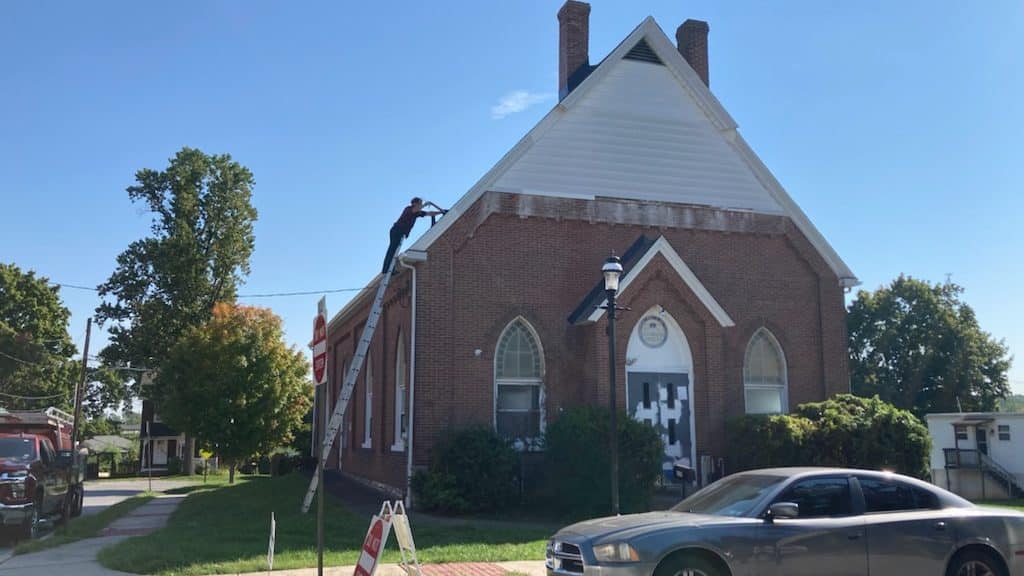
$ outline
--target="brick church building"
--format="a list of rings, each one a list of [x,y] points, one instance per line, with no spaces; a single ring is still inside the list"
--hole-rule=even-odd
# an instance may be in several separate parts
[[[526,450],[566,406],[608,403],[609,364],[601,265],[610,254],[620,255],[624,269],[618,299],[631,309],[617,319],[617,406],[627,414],[657,427],[666,445],[665,467],[678,460],[703,468],[730,455],[724,432],[726,419],[744,413],[774,413],[849,390],[843,293],[858,280],[746,143],[733,120],[709,89],[706,23],[687,19],[677,30],[675,45],[652,18],[645,19],[609,54],[593,66],[588,51],[589,4],[570,0],[559,10],[559,103],[432,227],[405,249],[387,292],[382,315],[329,466],[397,494],[405,493],[410,471],[428,464],[433,444],[446,431],[474,425],[491,426]],[[333,405],[366,320],[379,277],[329,321],[329,404]]]

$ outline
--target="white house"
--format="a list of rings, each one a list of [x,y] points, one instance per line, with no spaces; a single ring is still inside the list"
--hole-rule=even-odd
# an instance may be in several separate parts
[[[1024,413],[942,413],[926,415],[926,419],[932,441],[931,470],[933,483],[969,499],[1003,499],[1024,496]]]

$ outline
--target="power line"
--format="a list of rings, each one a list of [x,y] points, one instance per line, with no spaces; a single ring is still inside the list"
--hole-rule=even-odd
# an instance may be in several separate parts
[[[276,297],[299,296],[345,292],[350,292],[363,290],[363,288],[339,288],[341,289],[336,289],[313,291],[284,292],[276,293],[250,294],[239,294],[237,298],[255,298]]]
[[[98,288],[86,286],[64,283],[51,282],[51,285],[56,287],[69,288],[83,290],[94,291],[98,291]]]
[[[321,290],[263,293],[245,294],[236,295],[239,298],[262,298],[279,297],[302,296],[347,292],[351,292],[363,290],[363,286],[358,288],[344,288]],[[98,288],[72,284],[53,282],[53,286],[98,292]]]
[[[47,366],[47,365],[37,362],[28,361],[11,355],[4,352],[0,350],[0,356],[3,356],[9,359],[26,365],[33,366]]]
[[[64,397],[68,394],[64,393],[61,393],[44,396],[26,396],[0,392],[0,396],[16,399],[25,400],[44,400],[56,398],[60,397]]]

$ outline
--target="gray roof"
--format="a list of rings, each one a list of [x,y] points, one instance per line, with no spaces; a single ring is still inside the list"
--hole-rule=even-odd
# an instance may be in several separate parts
[[[113,449],[122,452],[128,452],[135,446],[136,442],[132,440],[118,436],[108,435],[99,435],[83,441],[83,445],[92,453],[99,453],[111,451]]]

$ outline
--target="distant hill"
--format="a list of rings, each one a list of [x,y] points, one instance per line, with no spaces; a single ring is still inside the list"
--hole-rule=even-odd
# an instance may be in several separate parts
[[[1024,395],[1020,394],[1013,395],[999,401],[998,410],[1002,412],[1024,412]]]

